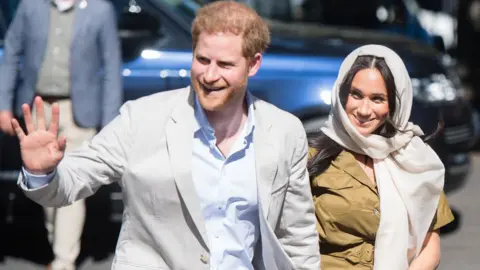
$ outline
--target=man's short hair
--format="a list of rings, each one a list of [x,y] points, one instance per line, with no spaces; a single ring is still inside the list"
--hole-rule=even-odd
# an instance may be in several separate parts
[[[232,1],[217,1],[206,5],[199,9],[192,26],[193,49],[195,49],[200,35],[203,31],[209,34],[220,33],[231,33],[235,35],[241,35],[243,40],[242,47],[244,57],[252,57],[257,53],[264,53],[270,42],[270,33],[267,25],[261,17],[252,9],[245,4]]]

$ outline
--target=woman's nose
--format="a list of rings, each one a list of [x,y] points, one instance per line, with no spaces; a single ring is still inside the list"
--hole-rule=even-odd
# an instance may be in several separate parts
[[[212,64],[210,64],[205,73],[204,79],[206,83],[212,83],[218,80],[219,78],[219,73],[217,68]]]

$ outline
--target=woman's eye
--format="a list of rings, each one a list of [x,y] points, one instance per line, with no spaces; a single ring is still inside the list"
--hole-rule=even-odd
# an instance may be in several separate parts
[[[372,100],[376,103],[381,103],[385,102],[385,99],[381,97],[377,97],[379,98],[375,98]]]
[[[361,95],[357,92],[351,92],[350,94],[353,98],[357,99],[361,99]]]

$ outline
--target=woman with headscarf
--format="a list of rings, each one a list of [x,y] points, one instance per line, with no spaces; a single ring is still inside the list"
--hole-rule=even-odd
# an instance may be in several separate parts
[[[404,63],[398,55],[387,47],[376,45],[367,45],[354,50],[342,63],[337,80],[332,91],[332,108],[328,119],[318,133],[309,136],[310,150],[309,170],[318,223],[322,264],[321,269],[373,269],[377,270],[436,269],[440,259],[440,240],[438,230],[454,219],[443,192],[444,178],[444,167],[438,156],[421,138],[424,134],[420,128],[409,121],[413,98],[411,81]]]

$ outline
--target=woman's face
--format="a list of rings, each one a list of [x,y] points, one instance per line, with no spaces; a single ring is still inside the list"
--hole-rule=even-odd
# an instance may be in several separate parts
[[[353,79],[352,84],[346,103],[345,109],[349,119],[358,132],[364,136],[368,135],[376,131],[385,121],[389,113],[388,94],[384,79],[379,71],[374,68],[368,68],[357,72]]]

